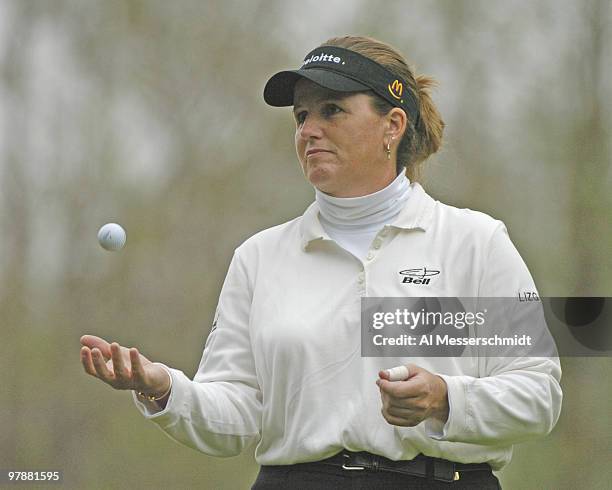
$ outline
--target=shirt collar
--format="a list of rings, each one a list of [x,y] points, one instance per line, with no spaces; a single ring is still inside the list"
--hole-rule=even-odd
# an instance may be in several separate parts
[[[433,219],[433,213],[435,202],[433,198],[426,193],[420,184],[416,182],[410,183],[411,191],[411,196],[404,208],[390,226],[406,230],[419,229],[425,232],[430,225]],[[311,241],[322,239],[330,239],[324,230],[319,220],[319,207],[315,200],[305,211],[300,222],[301,244],[303,250],[305,250]]]
[[[426,193],[422,186],[417,182],[410,183],[412,194],[406,205],[391,226],[402,229],[419,229],[426,232],[433,220],[433,213],[436,201]]]

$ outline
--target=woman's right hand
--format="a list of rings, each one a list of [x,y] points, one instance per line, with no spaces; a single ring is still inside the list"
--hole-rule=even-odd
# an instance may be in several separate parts
[[[133,347],[129,349],[114,342],[110,344],[100,337],[89,335],[83,335],[80,340],[82,347],[80,352],[82,364],[86,373],[100,379],[114,388],[120,390],[133,390],[157,397],[161,396],[169,390],[171,381],[167,370],[158,364],[152,362],[140,353]]]

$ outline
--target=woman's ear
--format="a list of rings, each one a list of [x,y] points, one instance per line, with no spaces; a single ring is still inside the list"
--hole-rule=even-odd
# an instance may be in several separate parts
[[[394,107],[386,116],[388,124],[387,134],[393,139],[400,141],[406,129],[407,125],[407,117],[405,112],[401,108]]]

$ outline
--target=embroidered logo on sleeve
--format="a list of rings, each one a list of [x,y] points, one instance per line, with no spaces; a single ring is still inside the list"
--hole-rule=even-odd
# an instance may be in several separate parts
[[[219,311],[218,309],[215,313],[214,319],[212,323],[212,326],[210,332],[211,334],[217,327],[219,316]]]

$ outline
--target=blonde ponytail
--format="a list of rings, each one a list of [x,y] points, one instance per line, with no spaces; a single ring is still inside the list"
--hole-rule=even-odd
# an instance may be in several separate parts
[[[417,95],[420,105],[420,116],[419,121],[415,130],[416,135],[414,148],[415,152],[410,161],[408,169],[412,168],[412,172],[418,174],[422,163],[430,156],[438,151],[442,144],[443,131],[445,124],[431,97],[431,89],[438,85],[436,80],[426,75],[419,75],[415,77]]]

